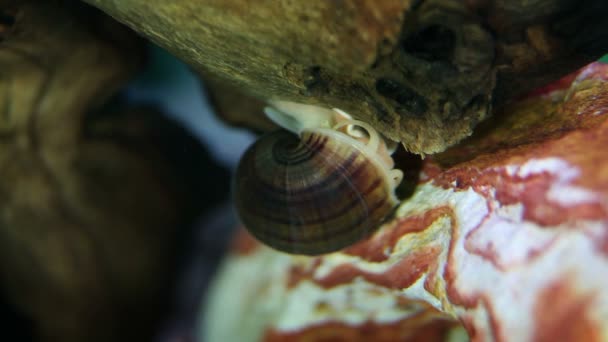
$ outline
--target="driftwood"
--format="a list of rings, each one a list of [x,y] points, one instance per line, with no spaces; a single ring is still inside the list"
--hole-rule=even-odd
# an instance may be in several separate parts
[[[149,109],[124,108],[115,100],[112,106],[101,107],[140,67],[144,56],[143,44],[134,33],[89,6],[77,2],[19,1],[0,1],[0,279],[0,292],[6,301],[32,323],[38,341],[121,341],[150,340],[166,310],[173,273],[175,250],[179,235],[185,233],[180,227],[194,219],[212,196],[223,196],[228,187],[216,178],[210,181],[217,186],[203,187],[200,178],[205,172],[214,171],[202,149],[187,133]],[[180,164],[180,151],[187,151],[188,165]]]
[[[608,14],[608,3],[600,0],[472,1],[449,0],[275,1],[213,0],[203,1],[181,0],[84,0],[98,7],[186,61],[197,70],[223,79],[243,92],[264,99],[279,99],[341,108],[370,123],[390,138],[401,141],[408,150],[418,153],[438,152],[468,136],[476,124],[488,116],[492,106],[499,106],[524,93],[596,59],[608,49],[608,27],[603,23]]]

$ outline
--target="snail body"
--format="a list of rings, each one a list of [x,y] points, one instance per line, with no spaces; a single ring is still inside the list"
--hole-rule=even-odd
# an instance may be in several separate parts
[[[392,164],[379,157],[378,152],[385,148],[377,133],[364,123],[352,120],[346,120],[331,127],[300,127],[296,133],[282,130],[265,135],[246,151],[237,168],[235,186],[235,202],[238,214],[246,228],[260,241],[280,251],[297,254],[316,255],[340,250],[370,235],[394,209],[398,203],[394,190],[401,178],[401,171],[392,169]],[[357,136],[361,129],[367,131],[367,135]],[[284,114],[271,111],[270,116]]]

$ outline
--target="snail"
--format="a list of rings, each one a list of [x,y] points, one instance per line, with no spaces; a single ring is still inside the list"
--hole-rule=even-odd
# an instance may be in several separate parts
[[[236,171],[234,196],[237,212],[242,222],[252,235],[265,244],[280,251],[295,254],[315,255],[333,252],[349,246],[368,236],[377,229],[398,204],[395,189],[402,179],[402,171],[393,168],[393,162],[384,139],[368,124],[353,119],[347,114],[337,109],[329,110],[313,106],[288,103],[275,103],[275,108],[269,107],[264,110],[268,117],[286,129],[267,134],[254,143],[244,154],[240,161]]]

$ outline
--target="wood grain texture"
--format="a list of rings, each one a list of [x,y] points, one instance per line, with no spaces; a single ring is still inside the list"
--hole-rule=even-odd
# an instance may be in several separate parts
[[[476,124],[489,116],[492,106],[498,106],[538,86],[555,79],[597,58],[606,52],[608,29],[602,22],[608,12],[608,5],[600,0],[472,1],[438,0],[413,1],[403,0],[300,1],[188,0],[84,0],[105,11],[184,60],[200,72],[220,78],[242,91],[263,100],[278,99],[340,108],[368,122],[391,139],[400,140],[408,150],[418,153],[438,152],[468,136]]]

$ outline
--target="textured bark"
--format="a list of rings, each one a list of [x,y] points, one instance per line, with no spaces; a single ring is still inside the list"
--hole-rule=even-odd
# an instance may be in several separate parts
[[[203,189],[190,172],[202,174],[200,164],[190,163],[187,170],[179,164],[170,144],[179,144],[179,151],[187,150],[191,159],[203,163],[207,160],[200,147],[182,130],[178,129],[158,114],[145,109],[119,109],[115,106],[100,108],[139,67],[143,60],[143,46],[134,33],[89,6],[73,1],[0,1],[0,278],[0,292],[7,301],[34,323],[39,339],[46,341],[129,341],[150,339],[159,320],[166,300],[179,226],[193,219],[205,203],[197,199],[206,190],[211,198],[219,190],[211,188]]]
[[[205,87],[210,100],[211,105],[215,110],[217,115],[228,124],[240,127],[246,127],[261,132],[268,132],[279,128],[270,119],[260,115],[266,105],[263,101],[248,95],[232,87],[225,82],[209,75],[205,79]]]
[[[492,105],[500,105],[527,91],[576,69],[606,53],[608,29],[603,22],[608,13],[608,3],[601,0],[473,1],[439,0],[412,1],[404,0],[315,1],[175,0],[85,0],[110,14],[183,59],[199,71],[222,78],[242,91],[263,99],[278,99],[340,108],[370,123],[390,138],[401,141],[408,150],[419,153],[438,152],[468,136],[476,124],[488,116]]]

